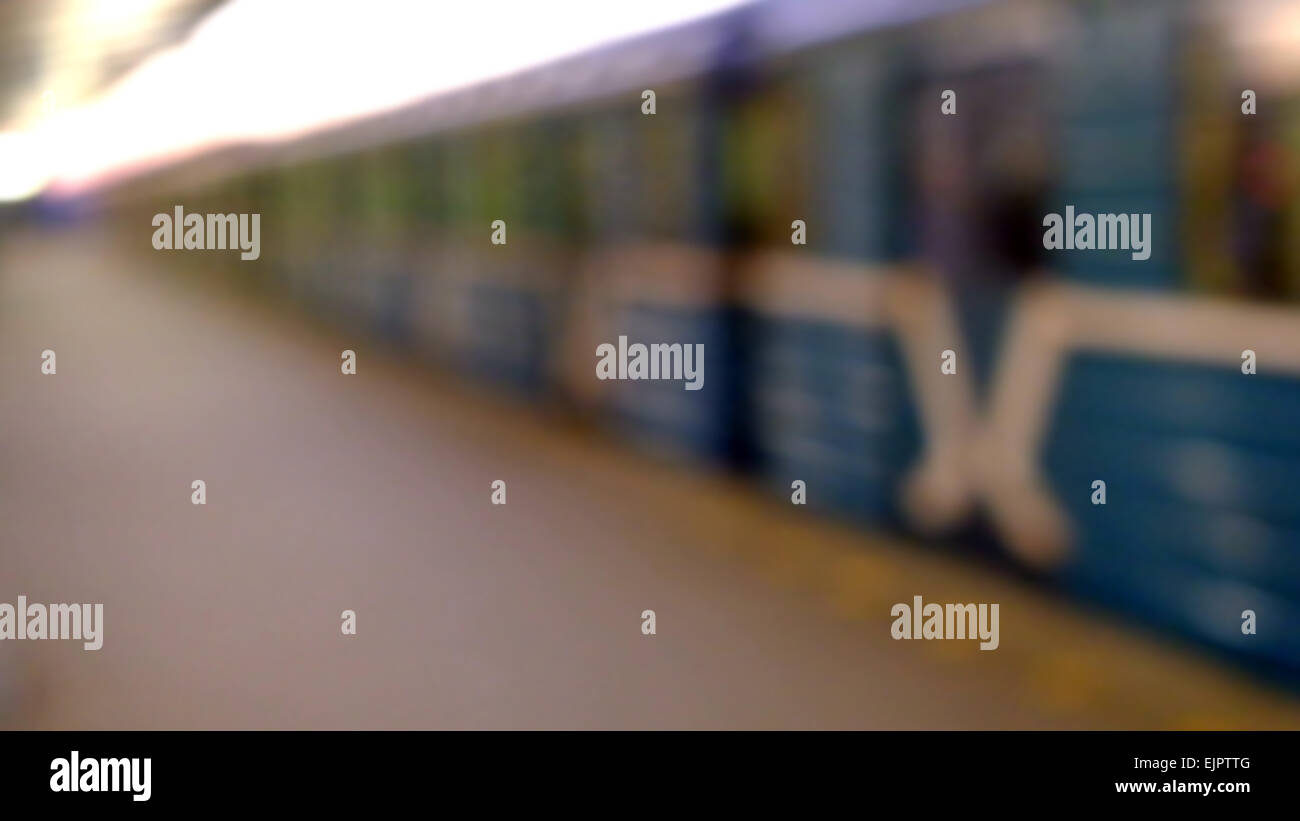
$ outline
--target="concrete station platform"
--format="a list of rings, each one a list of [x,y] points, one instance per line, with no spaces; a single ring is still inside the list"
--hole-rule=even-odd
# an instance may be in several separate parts
[[[162,254],[129,257],[93,229],[9,236],[0,247],[0,601],[103,602],[105,647],[86,653],[78,642],[7,641],[0,645],[0,727],[56,729],[248,728],[944,728],[967,729],[1300,728],[1300,700],[1208,657],[939,551],[820,520],[732,479],[649,461],[551,416],[485,394],[373,344],[234,296],[175,281]],[[928,601],[1000,602],[1001,647],[981,653],[972,642],[891,641],[889,608],[918,594]],[[358,351],[358,375],[339,374],[340,350]],[[340,611],[358,614],[358,636],[340,635]],[[508,505],[491,506],[489,484],[507,481]],[[41,375],[41,350],[57,351],[58,375]],[[189,502],[194,478],[207,481],[207,506]],[[642,636],[640,613],[657,613],[657,636]]]

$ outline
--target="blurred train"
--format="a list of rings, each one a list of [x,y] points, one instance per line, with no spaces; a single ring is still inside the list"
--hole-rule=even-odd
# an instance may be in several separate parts
[[[638,447],[751,474],[786,504],[794,480],[806,482],[808,505],[874,527],[944,538],[955,549],[992,550],[1060,587],[1294,684],[1300,683],[1300,252],[1300,72],[1278,69],[1242,32],[1263,24],[1278,3],[1200,4],[1170,0],[863,3],[773,0],[656,33],[284,145],[234,147],[125,182],[95,195],[102,214],[149,254],[150,216],[182,204],[190,212],[262,214],[262,258],[249,263],[220,252],[169,255],[176,272],[231,280],[533,400],[572,409]],[[632,341],[703,343],[707,356],[705,386],[595,379],[595,347],[625,334]],[[1041,219],[1069,205],[1081,211],[1152,214],[1152,256],[1140,262],[1123,251],[1045,252]],[[1258,356],[1258,373],[1242,373],[1244,350]],[[506,244],[491,243],[495,220],[506,224]],[[941,371],[944,351],[955,353],[956,374]],[[1253,91],[1257,113],[1245,114],[1243,90]]]

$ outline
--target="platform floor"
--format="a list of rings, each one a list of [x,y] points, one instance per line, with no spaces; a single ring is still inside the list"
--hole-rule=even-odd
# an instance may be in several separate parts
[[[1300,727],[1300,701],[1209,659],[935,550],[825,522],[733,480],[652,461],[533,409],[493,398],[352,336],[312,326],[291,315],[175,280],[166,253],[128,258],[94,230],[7,236],[0,245],[0,601],[104,602],[106,643],[97,653],[72,642],[0,642],[0,728],[1141,728]],[[929,601],[1000,602],[1001,648],[981,653],[969,642],[891,641],[889,606],[917,594]],[[344,347],[360,355],[355,378],[338,373]],[[489,505],[489,483],[507,480],[508,505]],[[358,636],[339,633],[343,609],[358,613]],[[207,481],[207,506],[190,504],[191,480]],[[58,375],[40,374],[40,353],[56,350]],[[642,636],[640,613],[657,613],[657,636]]]

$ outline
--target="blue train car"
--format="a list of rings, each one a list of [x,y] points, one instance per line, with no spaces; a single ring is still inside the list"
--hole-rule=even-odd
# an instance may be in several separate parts
[[[729,281],[733,274],[724,247],[727,238],[721,191],[720,158],[724,153],[731,96],[742,79],[725,61],[737,21],[717,23],[718,43],[705,38],[712,51],[713,71],[698,81],[656,84],[653,114],[640,94],[630,94],[606,103],[581,119],[583,168],[580,184],[586,209],[582,223],[587,246],[570,320],[568,383],[571,395],[618,437],[653,452],[721,466],[738,462],[744,424],[738,384],[741,322],[732,302]],[[683,372],[670,379],[597,379],[594,353],[600,345],[620,345],[620,338],[630,345],[667,345],[703,353],[692,364],[703,369],[696,384]]]
[[[1090,354],[1071,357],[1043,459],[1054,488],[1080,529],[1078,560],[1068,571],[1069,580],[1087,593],[1248,658],[1259,658],[1300,675],[1300,504],[1291,491],[1300,479],[1300,439],[1289,421],[1300,409],[1300,377],[1244,375],[1237,370],[1127,356]],[[1107,483],[1107,505],[1091,504],[1090,482],[1103,477]],[[1242,634],[1242,613],[1248,609],[1257,613],[1256,634]]]
[[[1150,214],[1151,224],[1149,259],[1135,259],[1127,250],[1054,252],[1049,264],[1070,280],[1119,287],[1175,289],[1184,281],[1179,264],[1179,120],[1183,96],[1179,72],[1185,20],[1183,4],[1154,0],[1135,3],[1069,3],[1069,24],[1064,27],[1055,65],[1052,98],[1058,107],[1057,146],[1060,173],[1052,198],[1055,212],[1062,213],[1068,205],[1078,213]]]
[[[1232,145],[1254,126],[1239,114],[1239,93],[1216,61],[1197,60],[1196,83],[1185,83],[1190,51],[1204,58],[1213,51],[1195,38],[1187,6],[1154,0],[1140,4],[1074,4],[1056,75],[1061,107],[1058,140],[1061,173],[1053,200],[1081,212],[1151,214],[1150,259],[1135,259],[1127,250],[1053,253],[1052,264],[1066,279],[1105,287],[1077,292],[1064,325],[1077,328],[1059,357],[1059,386],[1045,419],[1038,465],[1073,534],[1073,551],[1058,571],[1069,588],[1144,622],[1189,638],[1295,682],[1300,680],[1300,510],[1286,490],[1300,477],[1300,440],[1289,421],[1300,407],[1300,378],[1293,355],[1300,316],[1277,305],[1193,298],[1182,293],[1191,288],[1280,297],[1284,271],[1285,253],[1263,266],[1242,257],[1234,224]],[[1260,356],[1259,373],[1242,372],[1246,348]],[[1106,504],[1095,504],[1095,481],[1105,481]],[[1168,292],[1168,297],[1137,297],[1133,288]]]
[[[722,255],[713,250],[683,243],[619,243],[588,255],[583,268],[583,307],[574,310],[586,319],[574,325],[572,383],[579,398],[597,409],[603,425],[621,438],[654,453],[721,465],[733,463],[736,433],[743,422],[734,380],[737,372],[737,322],[722,286]],[[680,369],[674,360],[653,379],[602,378],[596,355],[607,344],[619,352],[637,345],[666,345],[682,355]]]
[[[1022,537],[1034,531],[1023,523],[1037,498],[1057,507],[1064,530],[1041,532],[1042,544],[1019,544],[1029,555],[1058,537],[1069,542],[1069,553],[1054,569],[1070,589],[1300,682],[1300,506],[1291,490],[1300,479],[1300,433],[1292,422],[1300,410],[1300,327],[1294,309],[1178,295],[1138,298],[1121,291],[1065,288],[1025,302],[996,398],[995,440],[1003,461],[1027,465],[1042,478],[1003,487],[1004,532]],[[1057,379],[1025,381],[1024,376],[1057,373]]]
[[[763,484],[789,500],[795,480],[805,483],[809,507],[877,526],[901,526],[903,483],[920,455],[922,430],[906,358],[890,303],[893,283],[912,246],[903,194],[904,119],[880,115],[903,106],[906,62],[905,35],[896,29],[835,39],[812,48],[774,46],[772,61],[764,66],[763,89],[738,109],[729,164],[736,213],[752,246],[743,266],[743,306],[747,320],[746,353],[750,454]]]
[[[836,262],[788,253],[757,256],[748,272],[746,303],[752,322],[750,402],[756,465],[764,484],[789,498],[794,481],[803,481],[809,507],[877,526],[901,526],[903,483],[918,461],[922,442],[921,424],[905,351],[897,333],[890,304],[894,274],[864,263]]]

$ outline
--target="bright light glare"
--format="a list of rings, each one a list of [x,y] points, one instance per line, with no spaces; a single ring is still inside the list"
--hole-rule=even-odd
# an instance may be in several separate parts
[[[47,155],[42,149],[36,135],[24,132],[0,132],[0,202],[20,201],[37,195],[51,179],[51,173]]]
[[[607,43],[742,5],[746,0],[657,0],[653,3],[623,3],[604,0],[521,0],[505,3],[381,0],[360,4],[346,0],[287,0],[275,3],[236,0],[215,10],[182,45],[156,54],[97,99],[48,126],[63,133],[53,139],[68,147],[45,172],[58,192],[76,193],[115,173],[183,156],[232,141],[281,139],[536,66]],[[29,191],[34,182],[17,172],[36,169],[19,158],[15,169],[0,165],[0,192]],[[18,149],[33,150],[30,140]]]

